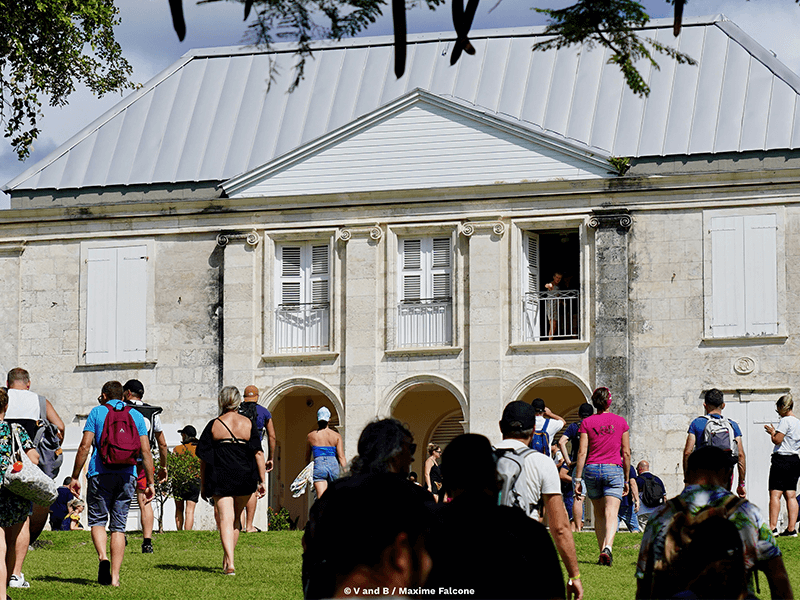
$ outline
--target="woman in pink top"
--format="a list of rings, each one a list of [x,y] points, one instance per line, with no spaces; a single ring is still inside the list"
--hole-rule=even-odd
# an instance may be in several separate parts
[[[576,498],[580,496],[582,477],[585,482],[588,495],[593,505],[596,522],[595,531],[600,551],[599,564],[611,566],[613,542],[618,525],[618,513],[622,497],[628,493],[628,478],[624,475],[629,473],[631,457],[629,438],[629,427],[625,419],[608,411],[612,401],[609,388],[600,387],[593,394],[591,400],[597,411],[595,414],[584,419],[579,428],[580,440],[574,481]]]

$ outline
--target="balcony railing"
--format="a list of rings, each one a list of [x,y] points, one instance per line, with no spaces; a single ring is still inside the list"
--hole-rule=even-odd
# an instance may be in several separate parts
[[[439,298],[435,299],[405,300],[398,307],[398,346],[403,347],[425,347],[446,346],[452,344],[452,303],[450,298]]]
[[[536,341],[546,341],[560,339],[573,339],[579,337],[579,290],[559,290],[524,294],[523,301],[523,340],[527,342]]]
[[[308,303],[303,304],[279,305],[276,311],[276,352],[281,353],[299,353],[329,350],[329,320],[330,312],[328,303]]]

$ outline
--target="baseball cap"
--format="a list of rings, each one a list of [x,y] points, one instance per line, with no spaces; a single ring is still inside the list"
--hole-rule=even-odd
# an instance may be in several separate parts
[[[144,394],[144,387],[140,380],[132,379],[127,381],[123,387],[123,391],[129,391],[140,398],[142,398]]]
[[[540,398],[537,398],[532,401],[531,405],[534,410],[538,412],[544,412],[546,405],[544,400]]]
[[[585,418],[594,414],[594,409],[590,403],[584,403],[579,406],[578,413],[580,418]]]
[[[522,401],[512,401],[504,409],[501,421],[509,425],[513,425],[515,423],[519,423],[522,430],[534,428],[536,413],[532,406]]]
[[[317,421],[326,421],[326,422],[330,420],[331,414],[330,410],[326,407],[323,407],[318,410],[317,415]]]
[[[183,429],[178,430],[178,433],[184,434],[188,437],[195,437],[197,436],[197,432],[194,426],[190,425],[186,425]]]

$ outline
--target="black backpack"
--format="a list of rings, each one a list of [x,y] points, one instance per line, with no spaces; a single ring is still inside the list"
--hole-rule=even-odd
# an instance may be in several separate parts
[[[645,473],[639,476],[643,483],[640,487],[640,500],[647,508],[653,508],[661,505],[666,494],[665,486],[650,473]]]
[[[155,450],[157,447],[157,443],[155,438],[154,421],[155,416],[163,412],[163,408],[150,405],[145,403],[140,405],[130,402],[126,402],[125,404],[138,411],[144,418],[148,427],[148,437],[150,444],[151,450]]]
[[[38,395],[40,411],[40,418],[37,422],[37,429],[32,441],[40,456],[38,466],[46,475],[52,479],[56,479],[63,462],[63,458],[61,442],[58,436],[58,428],[46,418],[46,400],[44,396]]]

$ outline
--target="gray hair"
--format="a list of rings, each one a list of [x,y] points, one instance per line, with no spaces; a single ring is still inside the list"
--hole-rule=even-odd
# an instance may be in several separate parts
[[[233,410],[238,410],[242,400],[239,390],[234,386],[226,386],[219,392],[218,399],[218,403],[220,411],[220,414]]]

